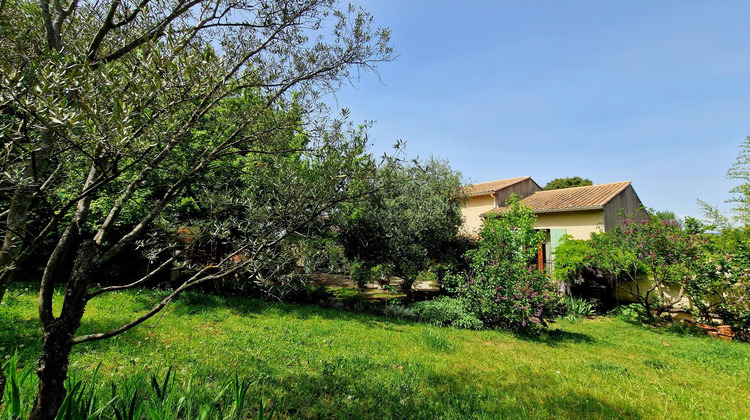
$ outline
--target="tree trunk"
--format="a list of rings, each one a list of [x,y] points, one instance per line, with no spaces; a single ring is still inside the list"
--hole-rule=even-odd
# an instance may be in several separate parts
[[[69,357],[73,344],[72,339],[80,326],[81,322],[88,299],[88,285],[92,274],[98,267],[99,260],[96,246],[92,241],[86,241],[80,246],[67,287],[61,315],[44,328],[42,351],[37,370],[39,385],[36,399],[29,420],[54,420],[66,396],[66,390],[64,386],[68,371]]]
[[[12,198],[6,222],[6,227],[2,244],[0,246],[0,265],[2,272],[0,275],[0,303],[4,297],[5,292],[11,281],[15,269],[14,265],[18,262],[15,257],[23,245],[23,235],[25,232],[27,215],[34,197],[35,192],[35,188],[27,186],[20,186],[16,190]]]
[[[9,206],[6,221],[6,226],[0,248],[0,291],[0,302],[2,302],[5,292],[11,281],[15,269],[15,265],[19,263],[16,258],[23,247],[26,233],[27,218],[36,194],[49,164],[52,140],[51,130],[43,129],[41,136],[41,140],[37,146],[38,150],[29,160],[23,172],[24,176],[32,180],[19,186],[15,190]]]
[[[401,277],[402,279],[401,290],[405,295],[404,304],[412,303],[414,295],[413,292],[414,292],[413,288],[416,278],[411,278],[413,277],[405,275]]]
[[[6,263],[4,258],[0,256],[0,263],[3,267],[0,272],[0,302],[2,302],[5,294],[12,280],[14,272],[15,272],[14,268],[10,267],[11,260],[9,257]]]
[[[51,327],[49,332],[44,335],[41,355],[37,372],[39,379],[39,385],[35,403],[29,418],[31,420],[54,420],[66,396],[66,390],[64,384],[67,376],[70,352],[72,348],[71,339],[73,335],[70,331],[71,326],[56,322]]]

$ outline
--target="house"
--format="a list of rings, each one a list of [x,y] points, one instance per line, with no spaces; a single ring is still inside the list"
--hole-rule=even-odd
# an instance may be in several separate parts
[[[503,206],[508,198],[514,193],[522,197],[525,197],[543,189],[529,176],[521,177],[488,182],[465,186],[462,190],[464,201],[462,208],[462,214],[464,218],[464,224],[461,229],[464,234],[476,234],[481,226],[483,221],[482,215],[487,212]]]
[[[530,207],[537,215],[536,228],[545,232],[547,236],[545,244],[539,251],[540,268],[554,261],[554,251],[563,235],[567,234],[576,239],[589,239],[592,232],[608,231],[619,222],[622,214],[630,216],[643,211],[641,202],[629,181],[545,191],[529,176],[470,185],[463,188],[465,199],[462,212],[465,219],[462,231],[466,234],[476,234],[482,223],[484,215],[491,212],[502,212],[505,201],[514,193],[522,197],[522,202]]]

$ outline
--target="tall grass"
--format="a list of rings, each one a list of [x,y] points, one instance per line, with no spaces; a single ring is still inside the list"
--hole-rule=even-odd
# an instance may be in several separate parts
[[[19,367],[19,357],[16,351],[12,356],[3,363],[2,367],[7,379],[6,385],[3,396],[3,403],[1,414],[3,419],[16,419],[26,415],[33,401],[33,391],[36,387],[37,383],[32,366]]]
[[[206,396],[194,388],[192,378],[188,378],[184,391],[174,386],[177,378],[170,367],[163,376],[152,374],[148,378],[144,375],[139,375],[122,384],[112,381],[101,383],[98,366],[87,380],[80,378],[72,371],[65,384],[67,393],[56,419],[61,420],[87,420],[106,419],[129,420],[143,419],[156,420],[189,419],[218,419],[227,420],[248,418],[250,402],[249,391],[254,384],[246,378],[241,379],[238,374],[225,381],[219,392]],[[13,420],[29,416],[38,382],[32,366],[19,367],[19,358],[16,352],[2,366],[7,376],[7,381],[0,419]],[[257,403],[257,416],[262,419],[268,415],[265,398],[261,396]]]

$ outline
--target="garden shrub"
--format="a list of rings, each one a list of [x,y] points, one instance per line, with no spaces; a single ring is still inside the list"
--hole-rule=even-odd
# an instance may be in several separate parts
[[[391,266],[384,264],[380,264],[373,266],[369,261],[354,261],[351,265],[351,275],[352,279],[360,290],[364,290],[367,286],[369,284],[376,282],[387,282],[387,279],[391,276],[392,270]]]
[[[373,267],[366,262],[358,261],[354,261],[351,265],[351,278],[356,284],[359,289],[362,290],[366,288],[367,284],[372,283],[374,279],[373,271]]]
[[[487,326],[495,326],[517,331],[545,327],[553,319],[564,312],[564,305],[550,279],[535,266],[530,264],[544,238],[543,233],[536,231],[533,227],[536,217],[532,210],[520,202],[520,198],[514,195],[507,201],[502,214],[490,214],[479,232],[481,238],[477,249],[468,251],[465,255],[469,258],[471,270],[467,273],[447,276],[445,280],[445,288],[464,304],[467,310]]]
[[[554,276],[559,281],[567,283],[582,283],[584,280],[584,274],[591,270],[591,256],[595,253],[589,240],[574,239],[571,235],[566,235],[561,236],[561,241],[555,250]]]
[[[714,237],[705,248],[702,258],[696,266],[695,273],[686,281],[686,288],[694,305],[694,315],[702,322],[710,323],[714,316],[720,317],[723,323],[732,325],[736,331],[750,331],[750,246],[748,242],[750,238],[750,231],[743,229],[725,229],[719,237]]]
[[[637,288],[638,283],[634,281],[636,288],[628,291],[646,308],[646,314],[654,313],[657,318],[672,308],[681,301],[686,292],[686,283],[694,274],[694,268],[701,255],[701,246],[705,244],[704,238],[686,233],[677,221],[652,217],[645,220],[624,219],[622,228],[617,227],[612,233],[620,240],[620,245],[630,252],[646,267],[652,286],[645,291]],[[670,285],[680,289],[676,297],[668,296],[667,291]]]
[[[645,307],[641,304],[637,303],[631,303],[633,304],[623,305],[612,310],[609,314],[617,316],[630,323],[637,324],[646,324],[651,322],[651,318],[646,315]]]
[[[465,300],[446,296],[442,296],[432,300],[419,302],[412,305],[412,310],[420,319],[439,326],[452,326],[460,328],[475,329],[481,329],[484,323],[468,310]]]

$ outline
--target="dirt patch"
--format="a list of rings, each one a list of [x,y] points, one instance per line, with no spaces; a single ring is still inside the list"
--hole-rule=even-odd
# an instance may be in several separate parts
[[[352,280],[350,275],[344,274],[334,274],[316,273],[309,275],[315,285],[320,285],[333,286],[351,288],[356,288],[356,283]],[[389,278],[387,283],[380,284],[376,283],[369,283],[366,288],[370,290],[384,290],[383,287],[387,285],[395,287],[398,290],[403,282],[401,278],[393,276]],[[435,282],[421,281],[416,281],[413,287],[413,291],[430,292],[440,292],[439,286]]]

